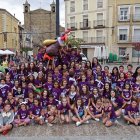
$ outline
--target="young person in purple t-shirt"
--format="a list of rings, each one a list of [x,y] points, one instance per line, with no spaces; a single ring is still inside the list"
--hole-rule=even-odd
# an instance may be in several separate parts
[[[132,95],[132,91],[130,85],[126,83],[125,86],[125,87],[122,91],[122,97],[127,105],[131,103]]]
[[[7,97],[7,95],[9,91],[9,87],[6,83],[5,79],[1,79],[0,85],[1,83],[0,88],[0,97],[5,101]]]
[[[89,116],[86,108],[83,103],[81,98],[78,98],[75,102],[73,115],[72,119],[75,123],[76,121],[76,126],[78,126],[86,122],[87,123],[89,123],[88,119],[89,121],[90,117],[90,114]]]
[[[140,118],[138,106],[137,102],[134,100],[133,100],[129,106],[125,109],[125,114],[124,118],[127,122],[128,124],[131,123],[136,125],[137,126],[140,122]]]
[[[63,122],[69,123],[70,121],[70,115],[71,109],[67,101],[67,98],[63,97],[65,98],[62,98],[62,102],[58,107],[58,115],[60,122],[61,123],[65,123]]]
[[[53,124],[57,123],[58,117],[57,109],[56,106],[52,105],[48,111],[46,112],[44,116],[45,116],[45,122],[48,124],[46,125],[53,126]]]
[[[112,126],[115,122],[116,120],[116,116],[115,111],[113,105],[112,105],[110,100],[108,99],[104,99],[103,104],[104,108],[103,106],[103,124],[107,127],[108,127]]]
[[[113,106],[114,106],[115,112],[117,117],[121,117],[121,114],[124,113],[124,109],[126,105],[126,103],[121,96],[117,96],[117,95],[115,90],[111,90],[110,95],[111,95],[110,99]]]
[[[102,118],[103,114],[103,106],[102,99],[101,98],[97,98],[95,102],[91,104],[89,108],[88,109],[88,113],[90,114],[90,118],[94,120],[98,121]]]
[[[30,123],[29,114],[29,109],[28,111],[27,107],[25,103],[21,103],[20,106],[20,108],[17,113],[17,119],[14,120],[15,123],[17,127],[20,126],[24,125],[25,126]]]
[[[40,99],[40,102],[42,107],[44,111],[47,111],[48,97],[49,92],[46,90],[44,90]]]
[[[43,114],[44,116],[42,109],[42,107],[41,107],[38,99],[34,99],[34,105],[30,110],[30,116],[32,120],[34,120],[35,123],[42,125],[44,122]]]

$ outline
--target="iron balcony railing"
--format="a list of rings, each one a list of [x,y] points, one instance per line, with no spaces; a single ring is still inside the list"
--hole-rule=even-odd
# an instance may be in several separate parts
[[[105,20],[94,20],[93,23],[93,27],[96,28],[104,28],[105,26]]]
[[[77,23],[68,23],[67,26],[68,29],[75,30],[77,29]]]
[[[83,21],[85,22],[80,22],[80,29],[87,29],[91,28],[91,22],[89,21]]]
[[[82,44],[93,44],[91,43],[96,44],[104,44],[105,42],[105,37],[84,37],[82,40],[85,42]]]
[[[118,43],[135,43],[140,42],[140,35],[136,36],[131,36],[121,35],[117,37]]]
[[[140,14],[133,14],[133,21],[140,21]]]

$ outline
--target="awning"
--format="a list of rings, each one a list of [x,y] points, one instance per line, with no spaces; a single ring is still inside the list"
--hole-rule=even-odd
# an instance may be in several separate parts
[[[3,55],[11,55],[15,54],[15,53],[9,50],[3,50],[5,51],[1,50],[0,49],[0,54]]]
[[[4,53],[4,51],[2,50],[0,50],[0,54],[3,55]]]

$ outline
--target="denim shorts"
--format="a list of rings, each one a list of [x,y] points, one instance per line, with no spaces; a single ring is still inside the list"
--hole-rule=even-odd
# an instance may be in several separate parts
[[[110,120],[113,124],[116,120],[116,118],[111,118]]]

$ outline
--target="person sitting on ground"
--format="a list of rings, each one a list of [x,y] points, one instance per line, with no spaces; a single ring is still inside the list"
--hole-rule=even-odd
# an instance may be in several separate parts
[[[4,108],[0,115],[0,133],[3,133],[4,135],[8,133],[8,131],[12,129],[13,128],[14,114],[14,113],[11,109],[10,103],[9,105],[8,103],[4,105]]]

